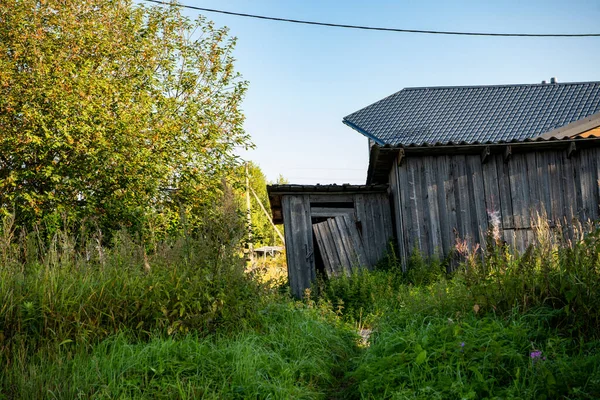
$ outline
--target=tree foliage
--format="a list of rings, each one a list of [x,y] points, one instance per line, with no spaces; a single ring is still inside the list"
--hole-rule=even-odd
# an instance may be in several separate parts
[[[248,86],[234,70],[232,52],[235,42],[224,29],[218,29],[203,18],[193,21],[182,15],[176,6],[148,8],[134,5],[130,0],[5,0],[0,3],[0,209],[15,213],[19,225],[27,226],[57,213],[76,219],[93,217],[104,227],[137,226],[151,215],[163,215],[162,225],[179,225],[183,215],[203,207],[220,194],[225,179],[234,171],[238,161],[232,149],[237,146],[250,146],[249,138],[242,129],[243,115],[239,105]]]

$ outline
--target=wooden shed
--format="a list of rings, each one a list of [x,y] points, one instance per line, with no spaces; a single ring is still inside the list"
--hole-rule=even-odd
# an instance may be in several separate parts
[[[396,236],[400,259],[405,262],[416,249],[427,257],[443,258],[456,248],[457,240],[466,241],[470,248],[478,245],[485,247],[487,230],[495,223],[502,240],[521,253],[533,242],[538,216],[545,220],[551,228],[559,227],[567,239],[575,236],[574,221],[600,220],[600,138],[572,138],[528,141],[486,145],[481,144],[396,147],[373,146],[369,174],[369,182],[389,183],[396,222]]]
[[[274,222],[284,224],[289,283],[293,294],[299,298],[315,279],[317,271],[321,271],[329,277],[350,272],[352,268],[359,267],[372,268],[385,254],[393,234],[393,225],[387,184],[385,185],[273,185],[267,186]]]

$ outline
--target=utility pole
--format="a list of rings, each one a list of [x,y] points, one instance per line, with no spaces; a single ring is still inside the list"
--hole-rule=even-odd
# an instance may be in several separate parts
[[[249,174],[249,167],[247,161],[245,166],[246,182],[246,196],[247,214],[248,236],[248,256],[251,266],[254,264],[253,246],[252,222],[251,217],[251,202],[250,197]]]
[[[271,225],[273,229],[273,232],[277,233],[281,240],[283,245],[285,245],[285,240],[283,235],[281,232],[277,227],[272,221],[272,217],[271,216],[266,209],[262,202],[258,196],[252,188],[249,188],[256,199],[263,212],[267,218]]]

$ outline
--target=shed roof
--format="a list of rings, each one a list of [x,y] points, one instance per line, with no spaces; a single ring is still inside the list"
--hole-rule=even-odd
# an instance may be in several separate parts
[[[532,138],[600,112],[600,82],[580,82],[574,83],[525,84],[511,85],[406,88],[345,117],[343,122],[381,145],[418,145],[457,142],[472,143],[499,142]]]
[[[333,196],[340,195],[354,194],[377,193],[386,192],[388,187],[387,183],[383,184],[363,185],[352,185],[348,184],[338,185],[334,184],[328,185],[319,185],[321,184],[311,185],[288,184],[280,185],[267,185],[267,189],[274,223],[278,224],[283,222],[282,207],[282,196],[287,195],[329,195]]]

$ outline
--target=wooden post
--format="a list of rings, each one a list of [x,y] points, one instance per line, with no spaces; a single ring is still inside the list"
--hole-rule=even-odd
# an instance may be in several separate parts
[[[246,182],[246,197],[247,213],[248,235],[248,257],[252,266],[253,264],[253,242],[252,244],[253,238],[252,230],[251,211],[250,191],[249,182],[249,169],[247,161],[245,166]]]

